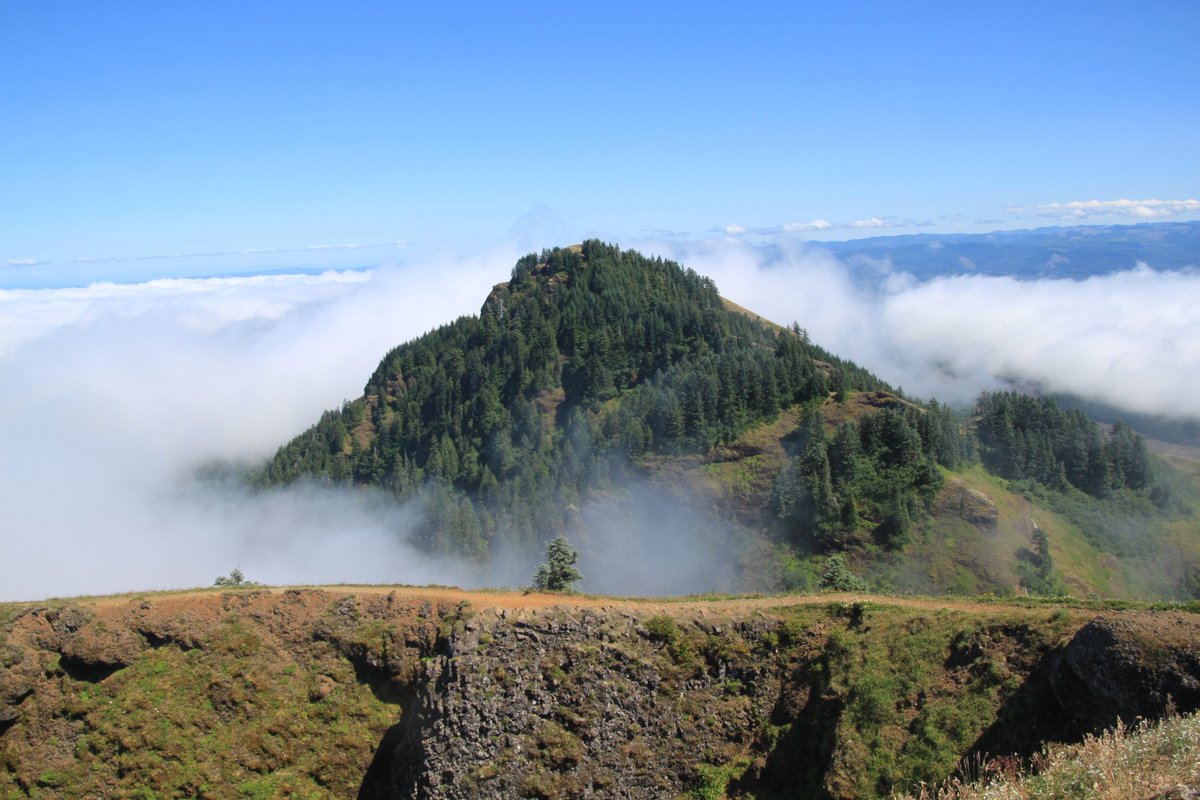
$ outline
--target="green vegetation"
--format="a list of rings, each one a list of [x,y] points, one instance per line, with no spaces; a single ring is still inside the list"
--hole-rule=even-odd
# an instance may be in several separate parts
[[[216,578],[213,585],[217,587],[240,587],[248,584],[240,567],[235,567],[228,576],[220,576]]]
[[[509,282],[495,288],[478,317],[465,317],[388,352],[366,385],[364,397],[325,414],[317,425],[282,448],[255,480],[264,488],[305,478],[380,486],[402,498],[419,497],[427,514],[418,542],[431,550],[482,559],[497,542],[529,549],[563,525],[563,509],[592,487],[606,485],[630,460],[654,453],[702,452],[776,416],[781,408],[826,397],[829,369],[848,390],[884,386],[870,374],[815,347],[799,329],[780,333],[747,316],[725,308],[712,281],[675,264],[589,240],[580,249],[556,249],[520,259]]]
[[[359,681],[351,665],[326,644],[316,643],[298,659],[263,637],[263,629],[233,613],[207,633],[196,649],[165,647],[144,651],[133,663],[99,683],[76,680],[59,672],[57,691],[71,725],[53,728],[60,735],[70,735],[68,766],[38,773],[37,784],[56,793],[34,791],[33,797],[113,796],[113,780],[134,793],[114,796],[143,797],[331,798],[353,796],[382,733],[395,722],[397,706],[377,699],[369,686]],[[16,791],[15,776],[0,769],[0,798]]]
[[[821,578],[820,587],[826,590],[838,592],[858,592],[865,591],[867,587],[864,581],[849,571],[841,554],[832,554],[826,559]]]
[[[897,550],[909,541],[913,519],[923,517],[942,482],[937,460],[944,457],[946,466],[960,463],[963,449],[956,416],[942,406],[925,410],[909,404],[899,411],[888,407],[853,422],[842,422],[832,438],[827,437],[821,414],[811,415],[805,429],[803,452],[781,471],[774,484],[773,503],[776,513],[792,530],[812,534],[825,550],[843,549],[865,530],[886,547]]]
[[[578,582],[583,576],[575,567],[578,556],[565,537],[558,536],[546,546],[546,561],[537,568],[534,576],[533,587],[540,591],[570,591],[574,583]]]
[[[832,604],[821,612],[836,624],[823,623],[812,609],[796,609],[785,614],[785,630],[825,630],[818,657],[797,674],[806,675],[815,705],[846,709],[835,721],[836,729],[825,731],[806,726],[799,719],[771,732],[779,760],[811,758],[820,754],[812,749],[824,737],[837,745],[826,757],[847,767],[836,776],[811,774],[812,784],[782,783],[777,794],[763,790],[757,797],[819,796],[818,780],[835,783],[837,796],[885,797],[923,782],[939,781],[953,773],[959,761],[994,721],[1003,706],[1018,697],[1024,678],[1012,668],[1020,652],[1037,652],[1050,646],[1076,625],[1069,616],[1014,610],[1012,614],[971,615],[950,611],[926,613],[869,603]],[[787,653],[811,652],[803,645]]]
[[[995,473],[1011,480],[1029,480],[1063,492],[1071,486],[1100,499],[1124,488],[1135,491],[1147,489],[1158,505],[1165,506],[1169,498],[1164,487],[1153,486],[1152,468],[1144,442],[1132,429],[1122,423],[1115,424],[1106,438],[1102,436],[1096,424],[1080,411],[1062,411],[1054,400],[1007,392],[982,394],[976,405],[977,431],[984,463]]]
[[[797,323],[782,329],[722,301],[713,282],[675,263],[591,241],[524,257],[488,297],[478,317],[461,318],[386,353],[358,399],[325,413],[316,425],[283,447],[253,479],[263,489],[303,479],[376,487],[421,509],[414,543],[428,551],[484,563],[501,550],[530,557],[581,520],[578,510],[587,501],[603,504],[608,518],[620,515],[632,479],[659,481],[709,539],[732,551],[742,588],[814,590],[832,553],[875,590],[1102,594],[1167,598],[1200,597],[1200,554],[1192,511],[1200,489],[1149,451],[1143,439],[1123,423],[1102,429],[1078,411],[1060,409],[1053,400],[1003,392],[982,394],[969,418],[933,400],[924,405],[905,398],[864,369],[820,349]],[[981,493],[982,498],[943,503],[946,491]]]
[[[689,791],[687,796],[692,800],[721,800],[725,798],[728,785],[732,779],[740,777],[746,770],[750,763],[749,759],[742,758],[723,765],[702,764],[698,766],[696,785]]]

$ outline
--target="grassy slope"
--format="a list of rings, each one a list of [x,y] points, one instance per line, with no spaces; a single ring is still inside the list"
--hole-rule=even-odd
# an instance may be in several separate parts
[[[994,529],[985,529],[953,516],[935,515],[919,526],[912,542],[900,553],[890,554],[869,546],[850,554],[856,570],[897,591],[967,594],[1021,592],[1015,567],[1020,552],[1030,549],[1034,523],[1049,535],[1054,562],[1072,595],[1083,597],[1176,599],[1182,570],[1200,562],[1200,527],[1194,514],[1148,521],[1148,535],[1159,544],[1157,551],[1144,558],[1123,560],[1096,547],[1078,526],[1038,501],[1009,490],[1008,482],[975,465],[959,471],[943,471],[948,485],[957,483],[986,495],[999,514]],[[706,504],[726,507],[763,540],[772,539],[766,515],[774,477],[796,450],[795,436],[804,416],[803,407],[786,409],[775,422],[750,430],[735,441],[703,456],[649,459],[646,465],[655,479],[699,493]],[[845,404],[828,402],[821,407],[828,431],[888,404],[901,401],[883,393],[853,393]],[[1162,455],[1182,476],[1178,482],[1182,498],[1196,508],[1200,499],[1200,451],[1176,448]],[[767,548],[749,568],[764,572],[763,587],[769,586],[767,561],[780,558],[780,550]]]

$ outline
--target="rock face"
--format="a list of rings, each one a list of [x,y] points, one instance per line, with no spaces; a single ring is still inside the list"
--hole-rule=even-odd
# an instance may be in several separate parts
[[[764,619],[686,622],[682,627],[665,616],[641,618],[625,613],[554,610],[540,613],[489,613],[470,619],[449,641],[445,657],[424,663],[415,700],[406,710],[403,732],[381,756],[389,763],[360,793],[361,798],[410,797],[483,798],[596,796],[644,798],[679,796],[697,783],[697,762],[725,763],[750,748],[757,729],[779,698],[780,679],[775,669],[756,664],[751,652],[776,625]]]
[[[1120,722],[1131,725],[1138,719],[1155,719],[1172,708],[1181,712],[1191,712],[1200,708],[1200,622],[1191,616],[1165,615],[1135,618],[1100,617],[1089,622],[1076,633],[1058,658],[1051,674],[1051,684],[1055,698],[1083,732],[1099,732]]]

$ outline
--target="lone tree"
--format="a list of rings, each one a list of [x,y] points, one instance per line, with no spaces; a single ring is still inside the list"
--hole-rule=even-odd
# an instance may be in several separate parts
[[[826,558],[820,581],[820,588],[823,590],[839,592],[859,592],[866,591],[867,587],[865,581],[852,573],[845,563],[844,557],[840,554],[832,554]]]
[[[540,591],[569,591],[574,583],[583,577],[574,566],[577,561],[578,555],[564,536],[559,535],[548,543],[546,550],[546,562],[538,566],[534,576],[534,588]]]
[[[237,587],[245,585],[246,581],[243,573],[239,566],[234,568],[231,572],[229,576],[220,576],[215,580],[213,585],[217,587]]]

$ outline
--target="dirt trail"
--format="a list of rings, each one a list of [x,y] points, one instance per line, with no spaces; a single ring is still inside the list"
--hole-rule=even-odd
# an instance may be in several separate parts
[[[290,589],[322,591],[335,595],[393,595],[402,599],[439,601],[455,603],[466,602],[478,610],[493,608],[510,610],[551,608],[626,611],[643,614],[670,613],[674,614],[738,616],[778,608],[846,602],[860,602],[933,611],[950,610],[975,613],[1011,611],[1015,606],[945,599],[896,597],[849,593],[720,598],[658,598],[644,599],[580,595],[560,595],[531,592],[496,590],[467,590],[454,587],[419,587],[396,585],[333,585],[329,586],[263,587],[259,590],[281,595]],[[222,588],[178,592],[146,593],[78,599],[72,602],[102,610],[110,610],[149,600],[155,603],[181,607],[209,603],[209,599],[232,590]]]

